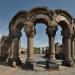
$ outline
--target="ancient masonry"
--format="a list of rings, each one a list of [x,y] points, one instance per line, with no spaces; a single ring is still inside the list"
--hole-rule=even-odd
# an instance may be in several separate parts
[[[59,66],[56,62],[55,53],[55,38],[56,32],[58,29],[58,27],[56,26],[60,25],[62,29],[61,35],[63,36],[62,40],[63,46],[63,48],[65,52],[65,58],[62,62],[62,65],[66,66],[70,66],[69,67],[74,65],[75,59],[75,18],[72,17],[67,11],[60,9],[56,9],[54,10],[48,9],[45,7],[39,7],[35,8],[31,9],[33,10],[27,11],[19,11],[12,19],[9,24],[9,35],[5,37],[4,36],[2,41],[1,39],[0,54],[0,58],[4,59],[8,59],[8,64],[12,66],[15,61],[17,65],[18,64],[20,63],[19,54],[19,42],[20,38],[22,35],[21,31],[23,27],[27,37],[27,60],[25,64],[26,67],[30,69],[34,69],[35,65],[34,55],[33,52],[34,52],[33,48],[33,44],[34,38],[36,34],[36,30],[35,27],[36,23],[43,23],[45,24],[47,28],[46,29],[46,34],[48,35],[49,43],[49,56],[46,61],[46,68],[48,69],[53,67],[54,68],[59,68]],[[4,53],[6,53],[5,57],[4,54]],[[4,48],[5,50],[2,49]]]

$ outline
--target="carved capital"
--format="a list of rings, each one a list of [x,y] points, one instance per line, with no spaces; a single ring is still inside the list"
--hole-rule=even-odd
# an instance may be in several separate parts
[[[50,26],[56,26],[57,24],[56,20],[52,20],[50,24]],[[54,18],[53,17],[53,19],[54,19]]]
[[[55,37],[56,32],[58,28],[56,27],[58,26],[51,26],[46,28],[46,32],[49,38],[50,37]]]
[[[32,22],[31,21],[27,21],[26,24],[26,26],[24,26],[24,31],[26,32],[26,36],[29,37],[34,37],[34,36],[36,33],[36,31],[34,27]]]
[[[73,35],[70,31],[69,29],[66,29],[62,31],[61,34],[62,36],[63,34],[63,37],[68,39],[73,37],[71,36]]]
[[[26,36],[29,37],[34,37],[35,33],[35,31],[31,31],[33,30],[26,32]]]

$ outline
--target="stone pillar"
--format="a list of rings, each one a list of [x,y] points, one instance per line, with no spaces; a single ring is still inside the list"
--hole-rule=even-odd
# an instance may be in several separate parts
[[[71,65],[72,67],[74,63],[71,56],[71,32],[70,34],[69,30],[65,29],[67,30],[65,30],[62,32],[64,40],[63,44],[64,44],[65,55],[65,59],[63,60],[62,65],[70,67]]]
[[[9,52],[10,52],[9,55],[8,60],[8,64],[11,66],[16,67],[16,65],[20,65],[21,63],[19,56],[19,44],[20,38],[22,35],[21,34],[21,30],[17,29],[19,30],[16,30],[16,32],[12,32],[12,34],[10,34],[10,39],[12,40],[10,45]]]
[[[75,56],[75,36],[74,38],[74,58]],[[73,59],[74,61],[75,63],[75,59]]]
[[[12,41],[11,45],[10,46],[10,51],[8,59],[8,64],[11,66],[15,67],[17,65],[21,64],[21,62],[19,56],[19,38],[14,38]]]
[[[59,65],[56,64],[55,51],[55,36],[57,28],[58,27],[53,26],[55,27],[47,27],[46,32],[48,36],[49,40],[49,51],[48,49],[49,54],[46,65],[46,68],[50,69],[49,68],[55,69],[59,68]]]
[[[33,53],[34,53],[33,46],[33,37],[27,37],[27,62],[34,62]]]
[[[9,48],[10,48],[9,51],[10,49],[8,59],[8,64],[11,66],[15,66],[16,64],[16,62],[14,62],[14,51],[15,41],[13,39],[12,41]]]
[[[20,41],[19,43],[20,39],[21,38],[14,38],[15,43],[14,50],[14,60],[16,61],[16,65],[20,65],[21,63],[19,56],[19,47],[20,49],[19,45]]]
[[[35,65],[34,55],[33,42],[34,37],[35,33],[34,27],[32,26],[32,22],[28,21],[27,24],[28,25],[26,29],[25,27],[25,30],[27,38],[27,57],[26,64],[25,65],[27,69],[34,69]]]
[[[71,41],[71,55],[74,62],[75,62],[75,43],[74,45],[75,41],[75,38],[72,38]]]

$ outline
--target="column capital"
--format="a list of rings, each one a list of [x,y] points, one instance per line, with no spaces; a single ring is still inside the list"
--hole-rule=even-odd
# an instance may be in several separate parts
[[[63,37],[68,39],[73,37],[71,36],[73,35],[70,31],[69,29],[66,29],[61,31],[61,35],[63,35]]]
[[[27,27],[25,30],[27,38],[28,37],[34,37],[35,33],[36,35],[36,30],[33,26],[29,26],[31,27]]]
[[[34,37],[35,33],[33,32],[26,32],[26,36],[29,38],[30,37]]]
[[[56,31],[58,30],[57,26],[50,26],[46,28],[46,32],[49,38],[50,37],[55,37]]]

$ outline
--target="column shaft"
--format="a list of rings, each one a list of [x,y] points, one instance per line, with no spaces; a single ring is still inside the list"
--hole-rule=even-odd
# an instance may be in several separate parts
[[[74,39],[74,57],[75,55],[75,37]]]
[[[74,51],[75,53],[74,48],[75,48],[74,45],[74,41],[75,39],[72,39],[71,42],[71,55],[74,60],[75,58],[75,56]]]
[[[14,57],[13,53],[14,55],[14,48],[15,44],[14,43],[14,39],[10,45],[10,49],[9,58],[13,58]]]
[[[69,38],[70,39],[65,39],[66,44],[65,44],[66,56],[65,58],[67,59],[71,59],[71,39]]]
[[[33,37],[28,37],[27,40],[27,49],[28,47],[27,52],[27,61],[32,62],[33,60],[33,52],[34,54],[33,47]]]
[[[19,58],[19,39],[17,38],[14,39],[14,45],[15,43],[14,48],[14,58],[17,59]]]
[[[53,37],[49,37],[49,59],[51,60],[55,60],[55,38]]]

